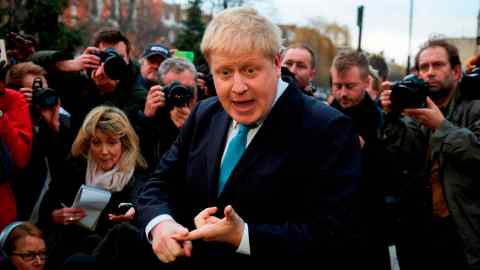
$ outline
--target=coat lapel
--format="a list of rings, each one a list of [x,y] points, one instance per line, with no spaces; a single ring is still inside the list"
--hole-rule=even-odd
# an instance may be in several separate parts
[[[235,185],[241,182],[244,173],[248,173],[251,167],[255,166],[260,158],[266,154],[275,151],[275,148],[286,147],[282,144],[288,143],[289,133],[295,130],[294,125],[299,121],[295,119],[295,115],[300,115],[294,110],[298,110],[298,104],[301,99],[301,93],[290,85],[279,99],[253,139],[249,145],[235,168],[229,178],[219,199],[224,198],[228,192],[235,189]],[[292,106],[291,103],[297,103],[297,105]]]
[[[209,201],[212,202],[216,201],[217,197],[217,189],[221,158],[223,153],[224,146],[228,130],[229,125],[231,120],[227,113],[222,110],[222,111],[216,114],[212,118],[211,125],[206,153],[207,179],[208,191],[209,197]]]

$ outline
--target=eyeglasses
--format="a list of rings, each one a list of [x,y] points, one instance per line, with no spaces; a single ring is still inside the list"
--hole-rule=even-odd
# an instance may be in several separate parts
[[[42,260],[46,260],[47,256],[46,252],[44,251],[40,251],[42,252],[35,252],[19,253],[13,252],[12,255],[15,255],[20,257],[25,261],[29,262],[34,260],[38,257],[37,256]]]

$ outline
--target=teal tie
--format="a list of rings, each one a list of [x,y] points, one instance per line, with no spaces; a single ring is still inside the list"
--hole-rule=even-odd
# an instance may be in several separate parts
[[[220,195],[231,173],[240,159],[242,155],[245,150],[247,141],[247,135],[250,127],[242,124],[240,124],[239,129],[236,135],[232,138],[227,147],[227,149],[221,166],[220,173],[218,188],[218,195]]]

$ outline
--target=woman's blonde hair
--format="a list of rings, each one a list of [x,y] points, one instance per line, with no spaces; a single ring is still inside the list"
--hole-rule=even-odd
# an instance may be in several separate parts
[[[87,159],[90,159],[90,149],[91,141],[97,129],[109,136],[118,137],[121,141],[123,153],[120,161],[118,165],[121,171],[126,171],[135,166],[146,167],[147,165],[140,152],[139,139],[124,112],[116,107],[108,106],[98,106],[90,111],[85,118],[83,123],[72,146],[71,152],[74,157],[79,157],[81,156]]]
[[[204,34],[201,45],[201,50],[208,62],[212,53],[217,52],[236,55],[237,54],[255,52],[259,52],[268,58],[273,59],[280,51],[282,42],[280,28],[263,16],[259,15],[255,9],[247,7],[239,7],[225,10],[214,17],[207,27]]]

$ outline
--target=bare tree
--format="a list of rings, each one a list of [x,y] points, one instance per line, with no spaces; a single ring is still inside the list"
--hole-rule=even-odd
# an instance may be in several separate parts
[[[351,47],[351,35],[349,30],[347,26],[340,25],[335,22],[327,22],[324,18],[320,17],[316,17],[309,20],[309,24],[314,28],[321,34],[326,36],[330,38],[335,45],[341,47]]]

